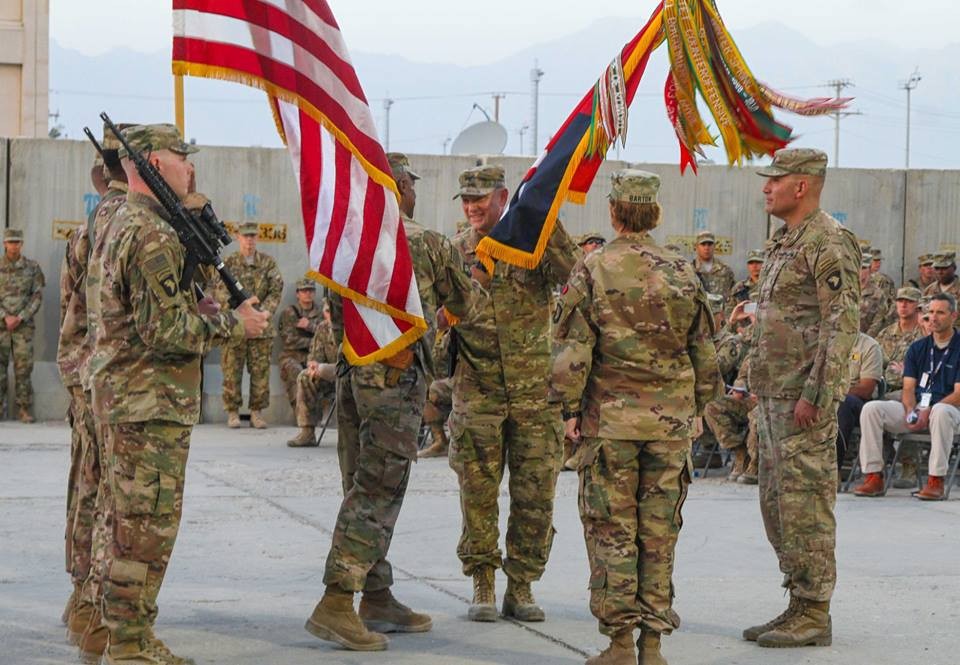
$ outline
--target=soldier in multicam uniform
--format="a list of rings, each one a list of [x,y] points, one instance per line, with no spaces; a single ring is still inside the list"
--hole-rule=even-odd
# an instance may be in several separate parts
[[[583,258],[572,271],[554,316],[553,362],[549,401],[561,403],[567,432],[575,439],[581,436],[579,505],[590,566],[590,608],[611,645],[599,655],[586,660],[588,665],[667,665],[660,651],[660,637],[679,627],[679,618],[672,608],[674,551],[682,523],[681,510],[691,478],[688,462],[695,422],[706,404],[723,393],[713,341],[713,323],[705,292],[690,264],[680,256],[657,246],[649,234],[662,217],[657,198],[660,180],[655,174],[628,168],[613,174],[609,200],[611,222],[617,237],[601,249]],[[641,628],[639,660],[633,642],[634,630]]]
[[[34,358],[35,315],[39,311],[45,279],[38,262],[22,256],[23,232],[18,229],[6,229],[4,233],[4,255],[0,260],[0,316],[2,320],[0,327],[0,417],[7,402],[7,368],[12,356],[15,381],[15,392],[19,421],[26,423],[35,422],[31,412],[33,401],[33,390],[31,380]]]
[[[473,577],[474,592],[468,618],[474,621],[496,621],[495,570],[502,566],[508,578],[502,614],[524,621],[543,621],[545,615],[534,599],[530,584],[542,577],[554,536],[552,520],[555,485],[561,464],[563,435],[559,409],[546,404],[546,383],[550,369],[550,297],[555,285],[565,282],[579,252],[558,221],[539,266],[532,270],[498,263],[490,285],[490,296],[472,319],[456,326],[459,342],[459,357],[454,376],[453,408],[449,421],[451,436],[449,460],[458,477],[464,526],[457,550],[465,575]],[[482,166],[464,170],[459,177],[459,195],[469,226],[452,240],[467,265],[475,264],[477,243],[494,227],[509,200],[502,166]],[[505,465],[509,470],[510,511],[506,539],[506,558],[499,547],[499,493]]]
[[[94,558],[102,558],[103,538],[94,547],[94,532],[100,484],[105,461],[102,457],[102,441],[98,438],[91,407],[91,393],[84,389],[81,372],[92,348],[88,327],[86,291],[88,262],[98,219],[107,219],[126,199],[126,179],[117,156],[119,143],[110,131],[105,130],[101,145],[105,158],[98,155],[91,170],[91,180],[101,200],[88,217],[87,224],[80,227],[69,236],[60,274],[60,332],[57,355],[58,369],[64,386],[70,394],[69,421],[71,425],[71,460],[67,494],[66,545],[66,563],[73,582],[73,591],[64,614],[70,643],[78,644],[95,613],[96,601],[92,583],[84,594],[84,585],[91,573]]]
[[[883,290],[891,303],[895,300],[895,296],[897,288],[893,279],[884,273],[880,272],[883,259],[881,249],[872,249],[870,253],[872,257],[871,268],[871,282],[875,284]]]
[[[297,301],[283,310],[279,320],[279,333],[282,344],[279,360],[280,377],[283,383],[292,409],[296,410],[297,386],[298,376],[306,367],[307,356],[317,327],[324,317],[321,307],[315,305],[316,283],[310,279],[301,279],[296,286],[296,297]]]
[[[934,264],[934,254],[922,254],[918,259],[918,281],[912,283],[923,292],[929,286],[938,281],[936,270],[933,266]]]
[[[320,442],[315,435],[315,428],[320,423],[328,404],[332,405],[336,391],[336,366],[339,346],[332,326],[329,302],[325,298],[322,307],[323,317],[317,325],[308,350],[304,369],[300,371],[296,378],[295,413],[296,423],[300,429],[297,435],[286,443],[290,447],[317,447]]]
[[[758,458],[756,430],[750,423],[749,414],[753,406],[749,401],[735,398],[730,394],[725,394],[705,406],[704,420],[723,448],[732,451],[734,460],[727,480],[748,484],[757,484]],[[741,367],[748,353],[754,315],[743,312],[746,301],[742,301],[734,308],[724,329],[720,331],[714,339],[720,370],[725,382],[744,389],[745,376],[740,380]]]
[[[272,324],[260,336],[224,347],[221,351],[221,364],[223,376],[223,404],[228,417],[227,426],[233,428],[241,427],[239,413],[242,403],[242,378],[245,364],[250,376],[250,392],[248,402],[251,426],[261,430],[268,426],[261,412],[269,406],[269,388],[270,358],[275,330]],[[272,317],[280,302],[283,289],[283,280],[275,259],[255,248],[260,227],[254,222],[247,222],[240,225],[237,235],[240,249],[225,259],[225,265],[247,291],[259,299],[261,309]],[[220,288],[220,298],[222,305],[228,301],[228,294],[225,288]]]
[[[948,293],[958,299],[960,299],[960,280],[956,276],[956,256],[955,252],[939,252],[934,255],[933,266],[937,275],[937,280],[926,288],[923,293],[924,296],[932,296],[938,293]]]
[[[922,297],[920,289],[911,287],[905,287],[898,290],[896,300],[897,320],[882,330],[876,339],[882,349],[884,361],[884,378],[886,390],[884,396],[886,400],[900,400],[903,383],[904,362],[907,350],[913,342],[925,336],[919,320],[919,303]],[[913,487],[916,483],[916,459],[910,455],[901,455],[902,464],[899,475],[893,482],[893,487],[903,489]]]
[[[859,279],[861,291],[859,308],[860,312],[859,330],[870,336],[874,337],[889,324],[890,313],[894,306],[884,289],[877,283],[872,280],[871,265],[872,260],[869,254],[862,257],[861,261]]]
[[[199,416],[201,357],[214,346],[261,333],[267,327],[268,315],[255,309],[256,298],[249,299],[233,313],[216,313],[217,306],[208,300],[200,313],[193,289],[180,290],[184,251],[163,210],[128,158],[123,162],[129,185],[127,200],[98,232],[89,266],[88,301],[91,312],[96,310],[98,328],[89,364],[94,415],[104,427],[112,516],[111,538],[103,566],[102,615],[110,636],[103,660],[106,665],[178,665],[192,661],[175,657],[151,631],[157,612],[156,601],[174,545],[182,511],[184,477],[191,431]],[[185,199],[193,177],[193,167],[186,156],[197,149],[185,143],[172,124],[129,127],[122,132],[134,150],[150,150],[148,158],[178,196]]]
[[[747,262],[748,277],[738,282],[732,287],[727,295],[727,302],[734,305],[744,301],[755,301],[757,288],[759,284],[759,276],[763,266],[764,260],[764,254],[762,250],[754,250],[748,251]]]
[[[693,266],[707,292],[727,298],[736,280],[733,271],[723,262],[715,256],[715,235],[709,231],[701,231],[696,237],[695,255]],[[724,304],[726,310],[732,309],[734,303],[728,302]]]
[[[575,244],[580,248],[584,255],[589,254],[595,250],[605,245],[606,241],[604,237],[600,232],[591,231],[574,238]]]
[[[414,182],[419,176],[411,170],[406,155],[391,152],[388,157],[399,194],[401,215],[428,329],[418,341],[385,360],[367,365],[351,367],[337,379],[338,447],[344,494],[324,572],[325,593],[304,626],[312,634],[350,649],[369,651],[387,649],[388,641],[383,632],[423,632],[432,629],[431,617],[415,612],[398,601],[391,594],[392,570],[386,557],[408,482],[411,463],[417,456],[417,440],[432,364],[431,354],[436,326],[436,312],[441,305],[457,317],[467,316],[467,302],[473,287],[447,238],[411,220],[416,198]],[[354,594],[362,591],[358,614],[353,608]]]
[[[747,361],[749,388],[759,399],[758,410],[760,507],[768,538],[777,556],[791,600],[787,610],[770,622],[744,630],[744,638],[767,647],[792,647],[830,644],[833,637],[829,606],[836,580],[835,533],[837,407],[847,389],[849,355],[858,331],[859,267],[860,253],[855,236],[819,207],[828,157],[818,149],[778,149],[771,165],[757,172],[764,177],[765,211],[785,221],[770,242],[760,282],[754,338]]]

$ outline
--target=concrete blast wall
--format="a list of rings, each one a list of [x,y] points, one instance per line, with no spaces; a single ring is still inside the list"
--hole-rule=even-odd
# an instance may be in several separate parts
[[[4,226],[24,230],[24,254],[40,262],[47,280],[37,331],[34,383],[38,419],[63,418],[68,396],[60,384],[55,364],[59,315],[58,282],[66,232],[82,223],[97,200],[89,179],[93,150],[84,142],[37,139],[0,140],[0,210]],[[916,275],[915,257],[922,252],[955,247],[960,240],[956,219],[960,208],[960,171],[830,170],[823,199],[824,207],[884,254],[884,270],[898,281]],[[194,155],[199,190],[210,196],[221,219],[227,222],[257,221],[261,226],[261,249],[277,259],[285,279],[284,306],[294,301],[294,283],[308,267],[296,184],[288,154],[282,149],[208,147]],[[718,236],[718,249],[740,278],[744,276],[746,252],[761,246],[777,223],[764,214],[760,180],[751,169],[703,166],[698,176],[681,176],[676,165],[642,165],[663,177],[662,196],[664,219],[654,234],[660,242],[688,243],[699,230],[710,229]],[[462,218],[459,202],[453,200],[459,172],[477,162],[470,157],[410,155],[412,168],[420,174],[416,216],[424,225],[451,235]],[[624,163],[611,161],[603,165],[585,206],[565,205],[561,219],[572,235],[596,230],[611,238],[606,201],[610,173]],[[204,421],[222,421],[220,355],[215,352],[206,358],[204,382]],[[291,422],[292,418],[276,366],[272,367],[270,419]],[[530,158],[492,157],[487,160],[504,166],[510,188],[517,184],[531,164]]]

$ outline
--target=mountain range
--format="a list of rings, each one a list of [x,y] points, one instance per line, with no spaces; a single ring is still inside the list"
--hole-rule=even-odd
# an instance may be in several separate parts
[[[532,154],[531,130],[531,104],[531,69],[541,69],[538,143],[541,148],[620,48],[643,24],[638,18],[602,18],[564,38],[519,48],[514,55],[484,66],[464,67],[451,64],[415,62],[390,53],[353,53],[353,60],[384,140],[386,121],[385,100],[392,100],[389,113],[390,149],[420,154],[442,154],[462,129],[495,114],[494,94],[501,95],[499,120],[508,131],[507,154]],[[906,95],[900,85],[916,67],[923,78],[912,94],[911,168],[960,169],[960,87],[955,86],[960,43],[937,49],[910,48],[867,40],[825,46],[779,22],[732,31],[745,58],[759,79],[789,94],[806,97],[832,95],[826,82],[845,78],[853,83],[843,94],[855,97],[849,109],[856,113],[841,119],[840,166],[901,169],[905,164]],[[173,113],[169,52],[145,53],[117,49],[100,56],[86,56],[50,43],[51,122],[67,138],[83,139],[82,126],[99,127],[98,113],[106,108],[117,121],[170,121]],[[262,93],[233,83],[189,78],[186,83],[186,134],[203,144],[277,146],[281,145]],[[627,144],[619,156],[630,161],[670,163],[678,160],[676,141],[665,116],[662,92],[667,63],[663,47],[651,59],[632,108]],[[802,118],[783,112],[779,118],[796,129],[799,144],[824,148],[834,161],[834,118]],[[725,160],[722,149],[707,148],[708,157],[720,164]]]

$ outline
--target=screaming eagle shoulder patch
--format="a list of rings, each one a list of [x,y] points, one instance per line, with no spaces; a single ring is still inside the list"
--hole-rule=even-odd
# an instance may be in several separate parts
[[[826,283],[829,288],[833,291],[838,291],[842,285],[841,270],[836,270],[829,275],[826,279]]]

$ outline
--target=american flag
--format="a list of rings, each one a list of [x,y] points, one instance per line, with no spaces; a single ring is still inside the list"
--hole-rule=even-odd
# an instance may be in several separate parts
[[[174,0],[173,73],[231,80],[266,90],[277,126],[288,148],[299,186],[311,277],[344,296],[344,353],[351,364],[366,364],[392,355],[421,336],[426,327],[398,205],[397,190],[366,99],[337,24],[325,0]]]

